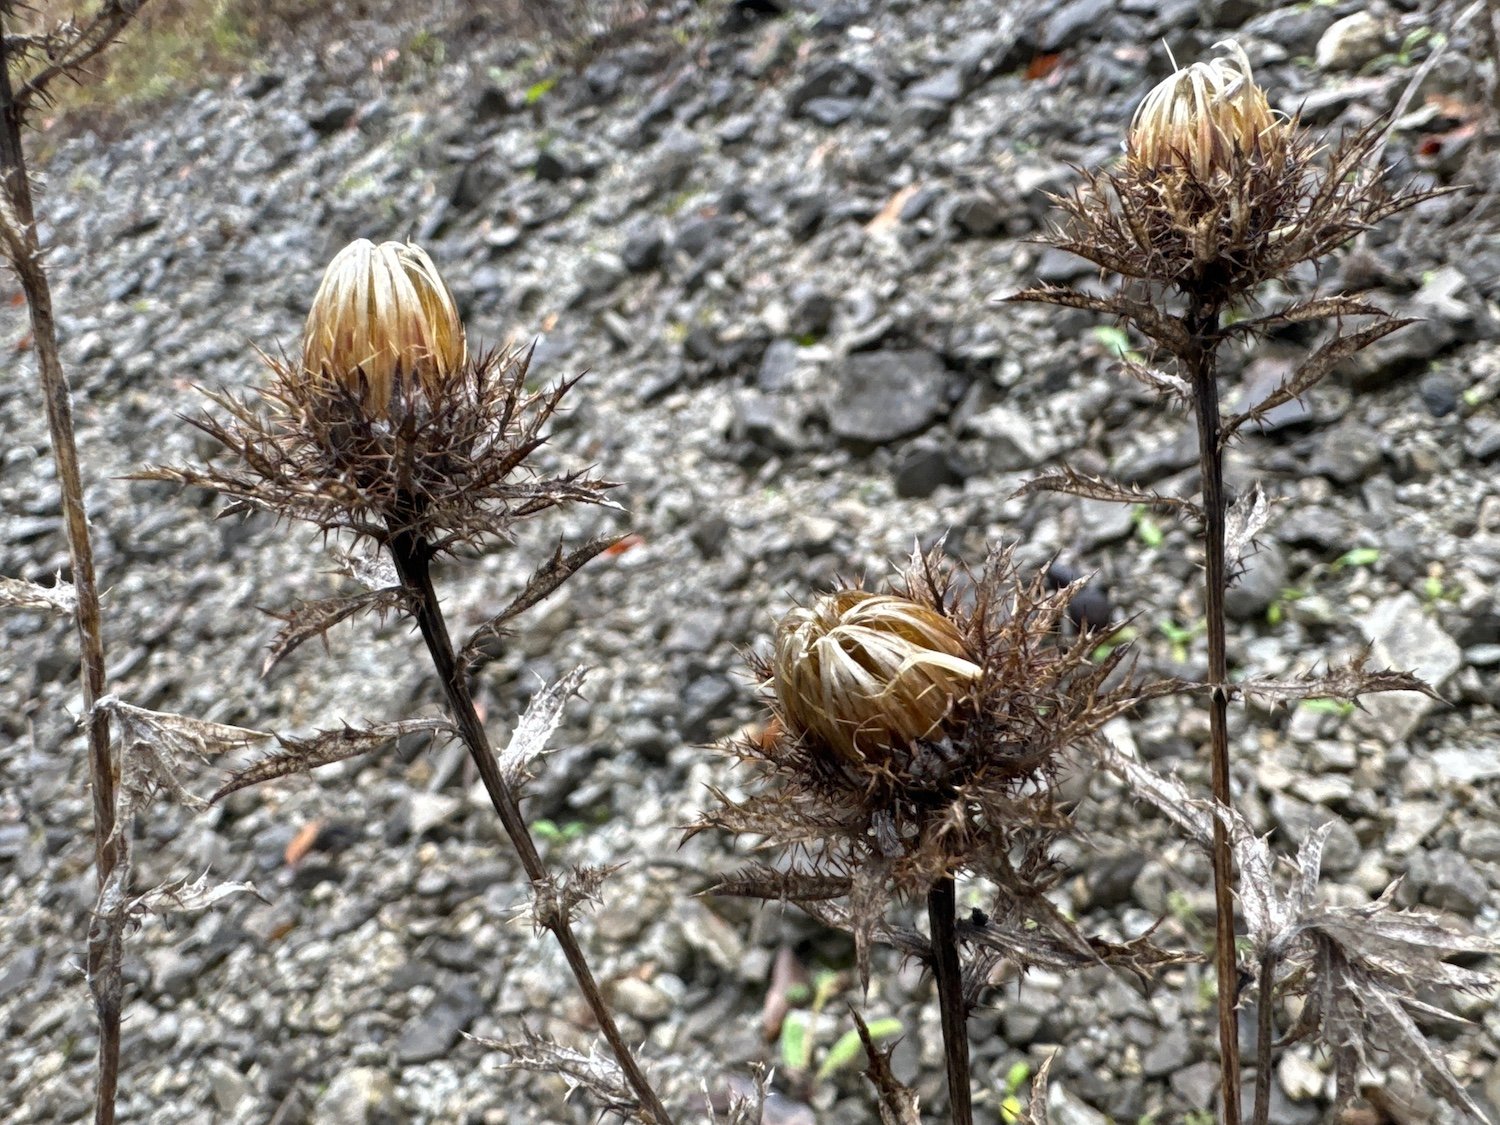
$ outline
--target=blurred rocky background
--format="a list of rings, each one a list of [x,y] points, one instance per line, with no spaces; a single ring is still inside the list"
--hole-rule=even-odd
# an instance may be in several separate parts
[[[988,542],[1017,540],[1027,565],[1099,573],[1091,611],[1131,624],[1144,672],[1201,674],[1204,657],[1193,537],[1150,514],[1050,495],[1011,498],[1026,476],[1059,460],[1171,491],[1195,486],[1193,437],[1111,367],[1135,342],[1089,315],[991,300],[1035,279],[1089,284],[1089,266],[1033,243],[1074,171],[1113,159],[1137,100],[1171,68],[1234,36],[1279,107],[1336,132],[1402,108],[1385,154],[1399,178],[1460,188],[1368,234],[1309,283],[1352,290],[1421,318],[1234,449],[1229,474],[1284,501],[1231,602],[1233,665],[1280,675],[1360,652],[1428,677],[1447,702],[1398,698],[1234,716],[1241,806],[1284,849],[1329,819],[1328,895],[1361,903],[1400,877],[1399,896],[1495,935],[1500,928],[1500,488],[1496,66],[1487,11],[1454,35],[1458,4],[1419,2],[824,0],[526,4],[160,0],[83,88],[66,92],[31,139],[101,571],[111,686],[133,704],[286,733],[438,711],[438,694],[405,627],[358,620],[259,679],[276,609],[344,589],[330,543],[260,518],[216,520],[213,501],[121,478],[145,464],[212,453],[181,416],[204,408],[196,387],[245,389],[263,377],[254,349],[292,349],[324,263],[351,238],[414,238],[438,261],[479,341],[536,343],[538,381],[588,371],[545,458],[620,479],[627,515],[575,513],[439,575],[456,629],[494,613],[556,542],[614,528],[635,535],[533,613],[478,689],[499,741],[537,687],[582,664],[592,669],[527,805],[558,862],[628,862],[584,931],[643,1057],[699,1068],[711,1087],[745,1083],[756,1060],[778,1068],[768,1121],[865,1123],[876,1113],[854,1065],[803,1074],[774,1037],[778,1001],[810,1030],[812,1070],[850,1025],[843,1002],[901,1026],[895,1068],[939,1118],[946,1100],[929,982],[891,958],[865,999],[832,983],[821,1015],[787,981],[848,968],[849,942],[791,913],[691,895],[745,854],[713,837],[678,843],[712,785],[744,782],[708,744],[758,719],[738,650],[761,643],[776,615],[841,574],[883,579],[917,542],[978,562]],[[554,945],[531,936],[516,867],[457,750],[413,744],[236,795],[204,816],[159,806],[136,846],[141,888],[178,876],[253,880],[265,896],[148,924],[130,943],[122,1120],[145,1122],[591,1122],[559,1078],[500,1073],[500,1056],[460,1037],[534,1030],[586,1047],[586,1017]],[[0,619],[0,1102],[13,1122],[79,1122],[89,1116],[94,1038],[79,956],[93,889],[74,636],[67,622],[17,613]],[[1148,990],[1100,971],[1004,981],[972,1028],[981,1112],[996,1122],[1007,1088],[1058,1046],[1056,1122],[1204,1122],[1213,1102],[1212,983],[1197,968],[1172,971]],[[1101,934],[1203,944],[1212,924],[1208,864],[1105,779],[1079,770],[1064,781],[1087,837],[1070,846],[1058,902]],[[0,331],[0,573],[40,581],[67,567],[55,485],[20,296],[10,281]],[[1432,1022],[1429,1037],[1482,1102],[1500,1106],[1500,1017],[1485,998],[1437,996],[1474,1022]],[[1205,719],[1174,701],[1155,705],[1115,732],[1153,763],[1206,787]],[[1294,1046],[1279,1062],[1273,1123],[1327,1121],[1322,1062]],[[1231,405],[1263,395],[1315,339],[1291,333],[1224,372]],[[1371,1121],[1446,1121],[1397,1069],[1370,1072]],[[207,795],[230,763],[210,763],[188,785]]]

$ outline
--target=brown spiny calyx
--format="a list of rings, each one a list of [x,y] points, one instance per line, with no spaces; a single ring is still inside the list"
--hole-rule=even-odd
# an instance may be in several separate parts
[[[385,242],[379,245],[360,238],[343,249],[328,266],[311,307],[304,330],[302,367],[309,379],[333,381],[359,397],[373,417],[387,416],[394,390],[408,397],[420,390],[430,402],[439,400],[447,383],[462,370],[466,359],[465,334],[451,293],[427,253],[411,243]]]
[[[1231,39],[1214,45],[1227,51],[1228,57],[1199,62],[1175,72],[1148,93],[1133,118],[1127,144],[1129,158],[1145,168],[1161,171],[1185,170],[1200,182],[1234,174],[1246,159],[1266,156],[1286,145],[1288,124],[1272,111],[1263,90],[1253,81],[1250,65],[1242,48]]]
[[[824,746],[850,763],[883,756],[895,747],[938,736],[942,724],[983,673],[970,657],[954,622],[933,609],[902,597],[846,588],[824,596],[808,608],[795,608],[780,622],[776,636],[771,682],[784,720],[793,734]]]

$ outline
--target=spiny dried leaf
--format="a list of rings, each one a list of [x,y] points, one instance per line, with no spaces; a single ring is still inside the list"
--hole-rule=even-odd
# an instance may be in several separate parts
[[[1171,401],[1187,406],[1192,403],[1192,388],[1190,383],[1182,377],[1154,366],[1143,363],[1126,356],[1120,362],[1121,369],[1130,377],[1149,389]]]
[[[1238,568],[1247,550],[1268,522],[1272,508],[1272,503],[1265,494],[1259,482],[1256,482],[1249,491],[1240,495],[1230,507],[1226,515],[1225,542],[1225,555],[1232,568]]]
[[[161,915],[198,911],[214,906],[224,899],[240,894],[248,894],[265,901],[253,884],[248,882],[228,882],[209,884],[207,872],[192,882],[182,879],[168,882],[138,896],[129,904],[128,913],[133,919],[138,920],[152,914]]]
[[[1190,337],[1187,328],[1180,318],[1162,311],[1148,302],[1119,293],[1102,296],[1084,293],[1058,286],[1042,285],[1007,296],[1006,301],[1044,303],[1106,313],[1129,320],[1145,335],[1174,355],[1179,354],[1189,345]],[[1079,252],[1079,247],[1068,243],[1063,249]]]
[[[1233,416],[1225,422],[1221,434],[1221,445],[1225,444],[1247,423],[1261,421],[1273,409],[1298,398],[1318,384],[1341,362],[1377,340],[1407,325],[1415,322],[1415,318],[1388,318],[1361,330],[1337,335],[1300,364],[1280,385],[1248,410]]]
[[[366,728],[345,725],[342,729],[321,731],[305,738],[275,735],[283,750],[232,774],[213,796],[210,803],[215,803],[230,794],[258,783],[299,773],[375,751],[408,734],[427,732],[453,737],[459,733],[451,723],[442,719],[421,719],[378,723]]]
[[[1314,320],[1355,316],[1389,317],[1390,313],[1379,307],[1346,295],[1335,295],[1309,298],[1295,302],[1274,313],[1237,322],[1226,329],[1226,334],[1256,336],[1275,328]]]
[[[1100,476],[1081,473],[1065,465],[1045,472],[1023,483],[1015,492],[1017,496],[1046,491],[1060,492],[1094,500],[1133,505],[1137,504],[1177,513],[1202,520],[1202,509],[1190,499],[1166,496],[1151,490]]]
[[[762,1063],[756,1062],[749,1065],[750,1075],[748,1081],[733,1075],[719,1082],[719,1089],[712,1089],[706,1079],[702,1084],[704,1098],[710,1109],[713,1125],[766,1125],[766,1104],[771,1092],[771,1071]]]
[[[579,693],[588,671],[579,667],[533,695],[506,746],[497,757],[497,763],[507,786],[518,787],[529,777],[528,768],[530,763],[545,751],[547,743],[560,724],[567,701]]]
[[[355,614],[370,611],[386,614],[407,605],[407,593],[399,585],[351,595],[298,603],[286,611],[266,611],[284,623],[274,636],[262,665],[260,676],[265,677],[288,656],[308,640],[323,637],[331,628]]]
[[[702,893],[730,897],[750,897],[772,902],[791,902],[799,905],[845,897],[850,891],[853,881],[847,876],[815,874],[797,870],[777,870],[764,865],[756,864],[716,878],[715,883]]]
[[[515,617],[547,598],[574,574],[591,560],[623,540],[626,535],[605,535],[593,538],[580,547],[565,554],[560,545],[552,557],[535,570],[520,593],[503,609],[475,630],[463,646],[459,659],[461,669],[473,670],[498,655],[498,645],[512,632],[505,626]]]
[[[584,1089],[596,1098],[603,1109],[612,1111],[643,1125],[656,1125],[655,1119],[637,1100],[618,1065],[613,1059],[564,1047],[528,1029],[523,1029],[522,1039],[502,1041],[463,1033],[467,1039],[511,1056],[509,1060],[500,1063],[500,1069],[561,1077],[571,1090]]]
[[[895,1046],[883,1049],[876,1044],[860,1014],[851,1006],[849,1010],[866,1053],[867,1066],[864,1072],[877,1094],[882,1125],[921,1125],[916,1092],[896,1079],[890,1061]]]
[[[611,865],[581,865],[572,867],[566,875],[550,874],[544,879],[531,882],[532,920],[534,929],[539,932],[544,929],[556,929],[563,918],[574,919],[584,905],[601,903],[604,883],[624,865]]]
[[[1052,1125],[1049,1111],[1050,1071],[1053,1063],[1061,1053],[1061,1049],[1054,1049],[1043,1061],[1032,1076],[1027,1107],[1016,1121],[1016,1125]]]
[[[1275,703],[1318,698],[1355,701],[1362,695],[1381,692],[1414,691],[1435,699],[1442,699],[1431,686],[1412,673],[1389,670],[1372,670],[1365,667],[1368,652],[1353,656],[1345,665],[1332,668],[1321,674],[1314,672],[1290,678],[1250,677],[1235,684],[1234,689],[1247,697]]]
[[[264,732],[214,723],[178,714],[152,711],[127,704],[112,694],[97,700],[95,708],[110,714],[119,734],[120,787],[117,794],[115,838],[122,838],[131,831],[136,816],[150,805],[158,793],[165,792],[189,808],[203,808],[208,804],[188,790],[184,784],[189,774],[188,757],[206,760],[271,736]]]
[[[59,573],[51,587],[23,580],[0,576],[0,609],[40,610],[70,615],[76,612],[77,600],[76,590],[70,585],[64,585]]]

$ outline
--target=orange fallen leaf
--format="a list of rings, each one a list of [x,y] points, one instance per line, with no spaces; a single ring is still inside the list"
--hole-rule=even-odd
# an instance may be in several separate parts
[[[325,822],[320,819],[312,821],[305,825],[294,835],[285,848],[284,859],[287,866],[295,868],[314,847]]]
[[[1024,76],[1027,81],[1035,81],[1046,77],[1056,69],[1062,58],[1061,53],[1049,53],[1035,56],[1025,69]]]
[[[605,557],[617,557],[645,543],[643,536],[631,533],[625,536],[602,552]]]

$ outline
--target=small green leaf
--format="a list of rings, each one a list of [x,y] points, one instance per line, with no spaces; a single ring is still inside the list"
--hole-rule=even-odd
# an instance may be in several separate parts
[[[811,1043],[808,1017],[802,1012],[791,1012],[783,1020],[779,1044],[781,1058],[784,1066],[793,1071],[805,1072],[810,1065]]]
[[[1102,347],[1116,359],[1124,359],[1130,351],[1130,343],[1128,333],[1119,327],[1106,325],[1093,328],[1092,334]]]
[[[1138,538],[1149,548],[1155,548],[1160,546],[1164,539],[1164,533],[1149,512],[1144,506],[1137,505],[1132,510],[1132,517]]]
[[[1006,1073],[1005,1084],[1007,1091],[1013,1094],[1022,1089],[1029,1079],[1032,1072],[1028,1062],[1021,1060],[1013,1064]]]
[[[536,837],[549,842],[555,842],[563,839],[563,832],[553,820],[543,818],[536,821],[532,824],[532,832]]]
[[[1013,1125],[1022,1120],[1023,1107],[1020,1099],[1013,1094],[1005,1096],[1000,1106],[1001,1120],[1006,1125]]]
[[[1357,567],[1366,567],[1374,565],[1381,557],[1380,549],[1367,547],[1365,548],[1355,548],[1344,553],[1334,564],[1334,568]]]
[[[527,105],[533,105],[540,101],[555,85],[558,80],[554,77],[546,77],[532,84],[527,88],[524,94],[524,100]]]
[[[848,1066],[861,1056],[863,1044],[857,1030],[851,1030],[842,1035],[830,1050],[818,1071],[818,1078],[823,1079]],[[893,1017],[868,1022],[867,1029],[873,1043],[900,1033],[902,1029],[901,1022]]]
[[[1302,709],[1314,713],[1346,716],[1356,710],[1356,705],[1351,701],[1317,697],[1302,700],[1299,705]]]

